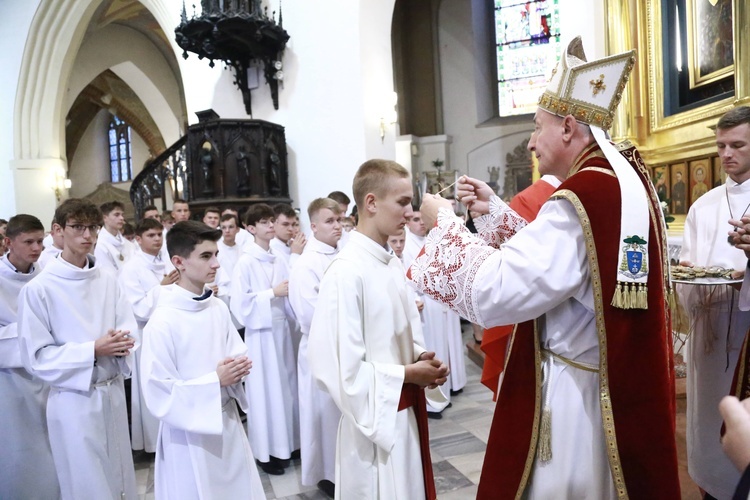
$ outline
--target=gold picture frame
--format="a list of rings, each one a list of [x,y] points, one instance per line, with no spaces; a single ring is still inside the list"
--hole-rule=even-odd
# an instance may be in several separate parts
[[[712,83],[734,73],[733,36],[733,13],[732,0],[686,0],[686,15],[688,31],[687,43],[689,80],[691,89]]]
[[[665,100],[663,84],[665,77],[663,69],[663,63],[664,57],[661,37],[656,35],[662,32],[659,27],[662,26],[662,15],[661,2],[656,2],[645,0],[646,34],[647,89],[649,124],[650,133],[667,131],[705,120],[717,117],[733,108],[736,98],[731,97],[669,116],[665,116]],[[742,88],[736,84],[735,91],[741,97]],[[693,2],[709,0],[685,0],[689,5]],[[670,143],[677,137],[666,136]],[[692,30],[688,30],[688,38],[692,38]],[[735,39],[743,38],[735,33]],[[681,156],[678,151],[676,156]],[[734,0],[735,3],[742,0]]]

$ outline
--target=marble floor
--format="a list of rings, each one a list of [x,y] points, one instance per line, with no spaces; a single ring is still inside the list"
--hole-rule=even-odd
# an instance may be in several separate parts
[[[463,392],[452,397],[452,407],[444,410],[442,420],[429,420],[431,451],[436,486],[439,500],[463,500],[475,498],[494,408],[491,392],[480,383],[481,370],[472,362],[466,359],[468,382]],[[260,470],[260,475],[268,499],[305,500],[323,500],[328,498],[314,487],[303,486],[300,481],[300,460],[294,460],[283,476],[269,476]],[[696,488],[687,475],[684,457],[685,452],[684,407],[678,404],[678,451],[681,456],[680,473],[684,499],[700,498]],[[136,476],[140,500],[153,499],[153,458],[135,455]],[[470,329],[464,329],[464,340],[469,341]]]

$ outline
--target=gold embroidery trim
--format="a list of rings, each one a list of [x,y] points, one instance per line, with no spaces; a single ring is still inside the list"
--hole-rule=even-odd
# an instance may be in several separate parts
[[[616,178],[617,177],[614,171],[600,167],[586,167],[584,168],[579,170],[579,172],[585,172],[589,171],[601,173],[608,175],[609,175]]]
[[[589,263],[594,302],[596,325],[599,342],[600,360],[600,387],[599,393],[602,421],[612,477],[617,494],[619,499],[629,499],[624,479],[617,443],[608,378],[607,346],[606,329],[604,319],[601,280],[595,244],[589,218],[583,205],[577,195],[569,190],[565,189],[556,192],[550,199],[564,199],[570,202],[577,212],[583,232]]]
[[[534,415],[531,439],[523,472],[515,498],[521,500],[527,485],[535,459],[537,446],[539,437],[539,428],[541,416],[541,409],[542,387],[541,374],[542,370],[541,361],[541,350],[539,338],[538,320],[534,320],[534,350],[535,372],[535,404]],[[517,331],[517,325],[515,326],[511,339],[508,353],[512,353],[512,349]],[[511,354],[506,358],[506,368],[509,359]]]
[[[596,144],[593,144],[580,153],[578,157],[574,160],[572,168],[568,171],[567,178],[568,178],[577,173],[584,163],[584,162],[590,158],[598,157],[603,158],[607,158]]]

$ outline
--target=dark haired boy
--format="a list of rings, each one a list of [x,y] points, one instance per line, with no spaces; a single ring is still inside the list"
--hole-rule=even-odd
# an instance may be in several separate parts
[[[132,306],[141,339],[143,330],[156,307],[162,286],[177,282],[179,274],[171,265],[167,268],[162,257],[163,225],[154,218],[143,219],[135,229],[136,241],[140,248],[124,266],[118,280],[128,300]],[[133,372],[131,386],[131,445],[133,450],[144,450],[149,453],[155,453],[159,422],[148,410],[143,403],[140,385],[140,350],[134,354]]]
[[[220,221],[221,214],[220,210],[216,207],[209,207],[204,210],[203,222],[211,228],[218,229]]]
[[[63,234],[63,250],[59,257],[51,261],[40,275],[22,288],[19,298],[18,330],[22,359],[28,371],[51,386],[46,410],[51,448],[63,498],[137,498],[129,435],[123,378],[131,374],[131,352],[136,346],[137,328],[131,307],[118,285],[113,273],[102,270],[91,253],[103,220],[100,210],[88,200],[68,199],[55,211],[56,231]]]
[[[263,470],[269,474],[282,475],[293,451],[299,449],[299,422],[295,407],[297,397],[296,368],[288,318],[293,317],[288,301],[288,271],[283,261],[270,250],[270,242],[274,235],[274,213],[269,205],[257,204],[250,207],[245,216],[246,227],[254,237],[254,241],[247,244],[235,268],[230,294],[230,304],[233,315],[245,326],[245,342],[255,365],[254,375],[246,381],[247,398],[250,404],[247,421],[250,442]]]
[[[0,498],[59,498],[60,492],[49,442],[45,412],[49,388],[40,380],[31,376],[23,367],[17,335],[17,318],[18,298],[21,288],[37,276],[40,270],[36,263],[41,253],[44,228],[40,220],[31,215],[19,214],[10,219],[4,239],[8,253],[0,257],[0,402],[0,449]]]
[[[279,258],[283,259],[289,271],[291,268],[302,253],[307,242],[304,234],[294,235],[295,223],[298,222],[298,215],[291,205],[283,203],[274,206],[274,228],[275,236],[270,242],[270,246],[274,254]]]
[[[142,358],[142,389],[148,409],[161,420],[155,464],[155,493],[157,498],[185,499],[190,498],[265,498],[250,446],[244,432],[235,401],[247,412],[247,405],[241,381],[248,375],[252,364],[224,304],[213,296],[206,284],[213,281],[219,267],[216,243],[222,233],[198,221],[184,221],[176,224],[168,233],[167,244],[171,259],[180,276],[176,283],[162,288],[158,304],[145,328]]]
[[[100,208],[103,218],[103,227],[99,234],[94,253],[100,268],[110,268],[117,272],[121,270],[124,264],[131,256],[134,252],[133,244],[121,233],[125,224],[124,209],[124,205],[117,201],[113,201],[102,204]]]

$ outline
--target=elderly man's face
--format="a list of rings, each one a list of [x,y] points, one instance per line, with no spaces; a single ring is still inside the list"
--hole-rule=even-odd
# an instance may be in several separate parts
[[[534,118],[534,130],[531,135],[527,148],[534,153],[538,161],[538,170],[541,175],[545,175],[550,174],[554,175],[558,174],[561,169],[559,162],[558,156],[564,145],[562,138],[563,130],[562,119],[543,110],[538,109]]]

